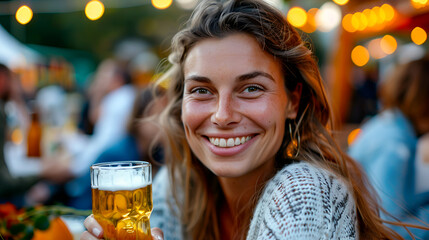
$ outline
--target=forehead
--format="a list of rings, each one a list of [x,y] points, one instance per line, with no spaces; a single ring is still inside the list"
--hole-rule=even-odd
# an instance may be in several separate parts
[[[281,74],[281,67],[280,62],[276,60],[273,56],[262,49],[256,39],[246,34],[239,33],[237,34],[233,34],[223,38],[211,38],[200,41],[191,49],[184,63],[184,70],[185,76],[191,74],[214,74],[218,75],[225,74],[242,74],[251,71],[264,71],[273,74]]]

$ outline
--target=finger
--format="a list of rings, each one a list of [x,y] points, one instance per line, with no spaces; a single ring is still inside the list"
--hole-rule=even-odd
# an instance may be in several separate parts
[[[103,236],[103,230],[99,223],[96,221],[92,213],[91,215],[86,218],[84,222],[84,225],[85,227],[88,231],[90,233],[94,236],[100,238]]]
[[[163,240],[164,238],[164,236],[162,230],[159,228],[153,228],[151,229],[152,239],[155,240]]]
[[[101,238],[97,238],[87,231],[85,231],[85,233],[84,231],[80,237],[80,240],[98,240]]]

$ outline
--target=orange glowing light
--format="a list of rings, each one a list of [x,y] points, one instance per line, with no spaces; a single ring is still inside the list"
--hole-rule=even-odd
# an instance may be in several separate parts
[[[381,49],[387,54],[391,54],[395,52],[397,48],[397,42],[395,38],[393,36],[389,35],[385,35],[381,40],[380,43]]]
[[[289,23],[295,27],[300,27],[304,26],[307,21],[307,14],[305,10],[299,7],[294,7],[290,9],[287,14],[287,19],[289,22]]]
[[[420,45],[424,43],[427,39],[427,34],[425,30],[419,27],[415,27],[412,31],[411,34],[411,38],[414,43],[418,45]]]
[[[350,14],[346,14],[343,18],[342,23],[342,25],[345,31],[350,32],[354,32],[358,29],[354,27],[352,23],[352,16],[354,15]]]
[[[361,129],[357,128],[359,129],[355,129],[350,132],[348,136],[347,141],[349,146],[355,141],[361,131]]]
[[[369,60],[369,54],[368,50],[364,47],[360,45],[358,45],[352,50],[351,57],[352,61],[355,65],[360,67],[365,65]]]

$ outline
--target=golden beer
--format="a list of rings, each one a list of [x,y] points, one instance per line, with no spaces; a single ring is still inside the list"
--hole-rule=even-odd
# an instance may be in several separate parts
[[[100,224],[104,231],[104,239],[111,240],[152,240],[149,219],[153,208],[151,179],[147,179],[149,174],[142,174],[143,169],[132,169],[136,166],[130,166],[124,170],[117,170],[124,167],[122,163],[119,167],[117,162],[114,166],[96,169],[96,165],[91,167],[92,201],[93,213],[95,218]]]

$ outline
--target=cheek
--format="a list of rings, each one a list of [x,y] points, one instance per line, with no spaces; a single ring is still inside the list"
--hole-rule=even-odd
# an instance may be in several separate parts
[[[284,109],[286,108],[286,104],[282,104],[287,101],[279,100],[273,101],[272,99],[268,99],[265,101],[261,101],[249,104],[250,103],[242,104],[243,108],[242,107],[243,112],[253,120],[263,127],[267,129],[277,126],[274,126],[280,124],[283,126],[286,119],[286,113]]]
[[[207,104],[203,104],[190,101],[185,100],[184,98],[182,105],[182,113],[181,118],[184,125],[184,126],[190,130],[194,130],[204,122],[204,121],[209,115]]]

